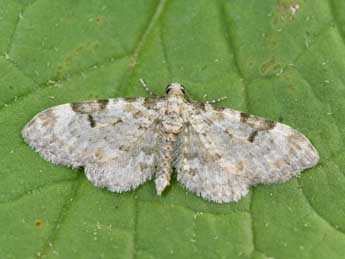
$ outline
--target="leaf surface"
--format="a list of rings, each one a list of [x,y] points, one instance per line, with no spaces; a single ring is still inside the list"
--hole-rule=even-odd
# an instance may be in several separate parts
[[[0,173],[0,258],[279,258],[343,258],[345,251],[345,149],[344,145],[345,123],[345,2],[340,0],[314,1],[267,0],[229,1],[136,0],[124,1],[86,1],[0,0],[0,162],[2,166]],[[82,170],[73,170],[47,162],[25,144],[20,133],[26,122],[43,109],[63,103],[99,98],[147,95],[138,82],[142,77],[157,94],[163,94],[164,88],[169,82],[177,81],[185,85],[193,99],[201,101],[206,93],[208,100],[224,96],[229,97],[222,105],[283,122],[303,132],[318,149],[321,159],[319,165],[284,184],[254,187],[239,203],[213,204],[185,191],[175,180],[161,198],[157,196],[152,182],[146,183],[135,191],[118,194],[95,188],[86,179]]]

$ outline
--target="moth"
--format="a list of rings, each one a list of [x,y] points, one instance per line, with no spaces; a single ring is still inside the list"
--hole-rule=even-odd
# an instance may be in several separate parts
[[[104,187],[114,192],[124,192],[134,189],[146,181],[154,177],[156,191],[159,196],[169,184],[174,168],[177,174],[177,179],[185,188],[207,200],[219,203],[237,201],[247,194],[249,187],[260,183],[269,184],[285,182],[305,169],[315,166],[319,160],[318,152],[302,133],[284,124],[228,108],[214,106],[209,103],[193,101],[186,97],[184,87],[176,82],[167,86],[165,96],[155,97],[121,98],[89,101],[59,105],[40,112],[26,125],[22,132],[25,141],[39,153],[45,160],[75,168],[83,167],[88,180],[97,187]]]

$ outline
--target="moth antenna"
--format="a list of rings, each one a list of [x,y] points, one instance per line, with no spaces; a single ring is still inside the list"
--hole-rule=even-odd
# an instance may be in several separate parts
[[[149,93],[149,95],[153,96],[157,96],[153,93],[154,92],[150,90],[150,89],[146,84],[142,78],[139,79],[139,80],[142,86],[145,90],[145,91]]]
[[[229,97],[225,96],[223,97],[222,97],[208,101],[205,103],[211,104],[215,104],[223,101],[224,100],[225,100]]]

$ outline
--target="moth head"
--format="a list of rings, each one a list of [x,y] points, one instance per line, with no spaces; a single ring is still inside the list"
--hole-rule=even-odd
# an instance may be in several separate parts
[[[182,97],[185,93],[185,89],[184,86],[178,83],[173,83],[169,84],[166,88],[166,94],[169,95],[182,95]]]

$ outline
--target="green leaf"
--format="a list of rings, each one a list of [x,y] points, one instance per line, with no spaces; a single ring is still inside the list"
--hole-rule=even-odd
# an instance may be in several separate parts
[[[340,0],[317,1],[283,0],[184,1],[180,0],[70,1],[0,0],[0,198],[0,258],[7,258],[292,258],[344,258],[345,250],[345,142],[345,2]],[[146,94],[138,82],[142,77],[156,93],[162,94],[168,82],[177,81],[185,85],[193,99],[202,100],[205,93],[208,99],[224,96],[230,97],[222,105],[280,121],[300,130],[316,145],[321,157],[319,165],[284,184],[267,186],[260,185],[251,189],[250,194],[237,203],[223,204],[210,203],[186,191],[175,180],[161,198],[156,195],[152,182],[146,183],[135,191],[119,194],[96,188],[89,183],[82,172],[51,164],[44,160],[25,143],[21,136],[21,128],[39,111],[58,104],[88,99],[127,96],[141,96]]]

